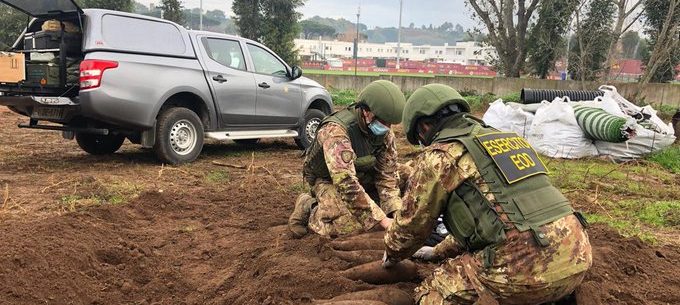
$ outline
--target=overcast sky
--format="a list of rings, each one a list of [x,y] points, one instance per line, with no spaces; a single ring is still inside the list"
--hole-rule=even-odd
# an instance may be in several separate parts
[[[317,15],[323,17],[344,18],[355,22],[358,5],[361,5],[361,22],[372,28],[376,26],[385,27],[398,26],[399,0],[307,0],[305,6],[300,9],[306,19]],[[466,28],[470,28],[476,24],[471,18],[471,12],[464,4],[464,0],[403,0],[403,15],[402,26],[407,27],[412,21],[416,26],[432,24],[436,26],[448,21],[454,24],[460,24]],[[231,15],[231,0],[203,0],[204,10],[220,9]],[[199,7],[200,0],[183,0],[184,6],[188,8]],[[135,0],[144,4],[154,3],[158,4],[161,0]]]

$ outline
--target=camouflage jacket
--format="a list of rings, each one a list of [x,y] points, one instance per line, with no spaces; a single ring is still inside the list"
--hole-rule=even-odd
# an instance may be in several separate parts
[[[342,126],[331,122],[324,125],[317,131],[317,141],[322,144],[325,161],[333,184],[336,188],[342,201],[347,204],[348,209],[367,230],[385,218],[385,213],[379,213],[378,218],[373,212],[376,204],[367,193],[357,177],[354,161],[356,157],[349,138],[345,130]],[[398,186],[397,169],[397,154],[394,134],[390,130],[385,139],[386,149],[376,156],[376,161],[372,183],[376,186],[380,202],[380,208],[388,213],[392,212],[401,206],[401,200]]]
[[[408,182],[405,195],[402,199],[403,208],[396,212],[394,222],[387,231],[385,237],[387,257],[400,260],[408,258],[423,245],[447,203],[448,194],[470,178],[482,191],[487,192],[489,188],[482,179],[472,158],[460,142],[433,144],[420,154],[414,162],[414,170]],[[575,216],[570,215],[543,226],[551,240],[551,246],[542,248],[533,242],[530,231],[520,232],[516,229],[506,230],[506,240],[495,248],[496,264],[502,264],[511,269],[520,267],[523,258],[526,265],[521,268],[530,269],[534,272],[547,272],[551,275],[542,275],[544,279],[548,276],[558,277],[571,275],[588,269],[590,265],[590,247],[587,236]],[[466,249],[450,235],[434,249],[434,255],[440,258],[452,257],[462,254]],[[503,222],[510,221],[499,205],[494,206]],[[552,263],[550,270],[539,262],[531,261],[525,258],[541,259],[546,264]],[[490,202],[495,201],[492,193],[486,195]],[[508,222],[506,227],[513,227]]]

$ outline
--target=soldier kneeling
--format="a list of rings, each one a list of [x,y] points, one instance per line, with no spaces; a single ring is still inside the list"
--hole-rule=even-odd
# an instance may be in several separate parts
[[[431,84],[416,90],[406,103],[402,121],[409,143],[428,146],[414,161],[414,171],[408,182],[403,202],[385,236],[386,250],[383,266],[388,268],[397,262],[412,256],[425,259],[444,259],[442,265],[416,289],[416,301],[420,304],[470,304],[480,299],[494,299],[503,304],[536,304],[558,300],[572,292],[580,283],[592,263],[591,247],[584,228],[585,220],[573,210],[571,204],[549,181],[546,168],[530,145],[515,133],[495,130],[469,114],[469,105],[453,88],[439,84]],[[447,228],[451,235],[434,248],[421,246],[432,230],[437,218],[442,214]]]
[[[294,210],[289,219],[289,228],[295,238],[305,236],[308,227],[320,235],[332,237],[366,232],[379,225],[384,228],[388,227],[391,221],[388,216],[398,208],[401,204],[397,173],[397,154],[394,135],[390,128],[392,124],[400,124],[406,97],[396,85],[386,80],[380,80],[371,83],[358,95],[356,103],[325,118],[319,125],[315,139],[307,151],[303,167],[303,176],[311,189],[311,194],[303,193],[298,197]]]

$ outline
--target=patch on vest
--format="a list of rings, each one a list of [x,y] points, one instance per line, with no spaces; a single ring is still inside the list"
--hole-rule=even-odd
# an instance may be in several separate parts
[[[527,141],[513,132],[498,132],[475,136],[480,144],[493,160],[497,167],[501,172],[508,183],[511,184],[532,176],[539,174],[547,174],[548,170],[535,151]]]
[[[348,162],[352,161],[354,155],[352,151],[346,150],[345,150],[341,152],[341,159],[346,163],[350,163]]]

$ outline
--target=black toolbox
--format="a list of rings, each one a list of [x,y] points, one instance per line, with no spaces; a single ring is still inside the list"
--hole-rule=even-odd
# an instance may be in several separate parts
[[[81,53],[81,47],[82,41],[80,33],[73,33],[57,31],[39,31],[25,34],[24,41],[24,46],[25,50],[59,49],[62,38],[62,33],[64,36],[64,41],[66,45],[66,54],[75,55]]]
[[[23,84],[30,87],[50,87],[55,88],[60,87],[60,70],[58,65],[45,63],[26,63],[26,79]]]

